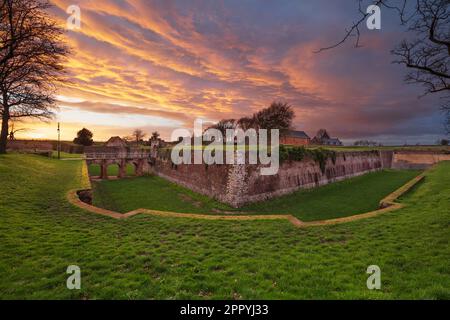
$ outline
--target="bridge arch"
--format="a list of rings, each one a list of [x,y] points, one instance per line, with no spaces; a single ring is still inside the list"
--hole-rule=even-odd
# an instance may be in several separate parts
[[[103,147],[99,148],[91,148],[86,154],[86,162],[88,166],[97,165],[100,167],[99,174],[99,179],[108,179],[108,168],[112,165],[117,166],[117,170],[113,171],[118,178],[125,178],[127,175],[127,167],[132,164],[136,176],[141,176],[148,172],[150,167],[148,162],[150,157],[150,153],[144,150],[115,150],[118,148],[108,148]]]

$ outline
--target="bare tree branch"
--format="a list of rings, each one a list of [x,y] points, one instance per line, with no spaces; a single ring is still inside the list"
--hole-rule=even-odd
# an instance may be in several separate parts
[[[411,71],[405,76],[406,83],[423,85],[425,89],[424,95],[432,93],[442,93],[450,91],[450,0],[418,0],[414,1],[398,0],[380,0],[371,2],[372,4],[396,11],[399,17],[401,24],[406,26],[408,33],[414,35],[415,39],[404,40],[391,52],[396,58],[394,63],[403,65]],[[360,47],[360,26],[369,15],[362,10],[362,0],[358,0],[360,17],[346,32],[343,38],[335,44],[318,50],[320,52],[340,46],[351,37],[356,37],[355,47]],[[446,115],[449,118],[448,103]],[[448,96],[443,100],[449,100]]]
[[[64,72],[63,61],[69,51],[63,41],[64,30],[48,15],[47,11],[51,6],[47,0],[0,0],[0,112],[2,119],[2,124],[0,138],[0,153],[5,153],[8,133],[8,123],[10,119],[18,119],[30,117],[41,119],[46,119],[52,116],[56,101],[54,97],[58,83],[64,80]]]

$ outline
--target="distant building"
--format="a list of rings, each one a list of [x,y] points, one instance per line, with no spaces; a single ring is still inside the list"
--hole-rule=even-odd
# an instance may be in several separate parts
[[[117,147],[126,148],[127,146],[127,142],[121,138],[117,136],[115,137],[111,137],[105,144],[106,147]]]
[[[337,138],[332,138],[325,129],[321,129],[311,141],[312,144],[317,145],[339,146],[343,146],[343,143]]]
[[[301,146],[309,145],[311,141],[310,137],[303,131],[294,131],[292,130],[285,134],[280,137],[280,144],[284,145],[288,145]]]

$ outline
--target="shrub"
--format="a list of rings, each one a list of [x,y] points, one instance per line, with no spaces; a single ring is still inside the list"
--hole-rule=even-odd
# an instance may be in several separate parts
[[[329,158],[335,165],[337,157],[337,152],[320,148],[318,149],[310,150],[303,147],[298,147],[288,148],[284,146],[280,146],[280,162],[287,161],[301,161],[308,157],[309,157],[319,164],[322,173],[325,173],[326,168],[326,164]]]

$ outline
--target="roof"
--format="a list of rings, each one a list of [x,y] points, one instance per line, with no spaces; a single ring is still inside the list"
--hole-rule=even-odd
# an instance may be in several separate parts
[[[338,145],[343,143],[337,138],[331,138],[329,139],[324,139],[321,141],[325,144],[331,144]]]
[[[126,141],[125,141],[121,138],[117,136],[113,137],[112,137],[104,144],[107,146],[115,146],[119,145],[121,146],[125,146],[127,145]]]
[[[298,138],[309,139],[311,138],[303,131],[300,131],[290,130],[286,135],[286,136]]]
[[[108,142],[117,141],[123,141],[123,139],[118,136],[114,136],[116,137],[111,137],[108,141]]]
[[[320,129],[317,133],[315,137],[316,138],[320,140],[331,139],[331,137],[328,133],[327,130],[323,129]]]

